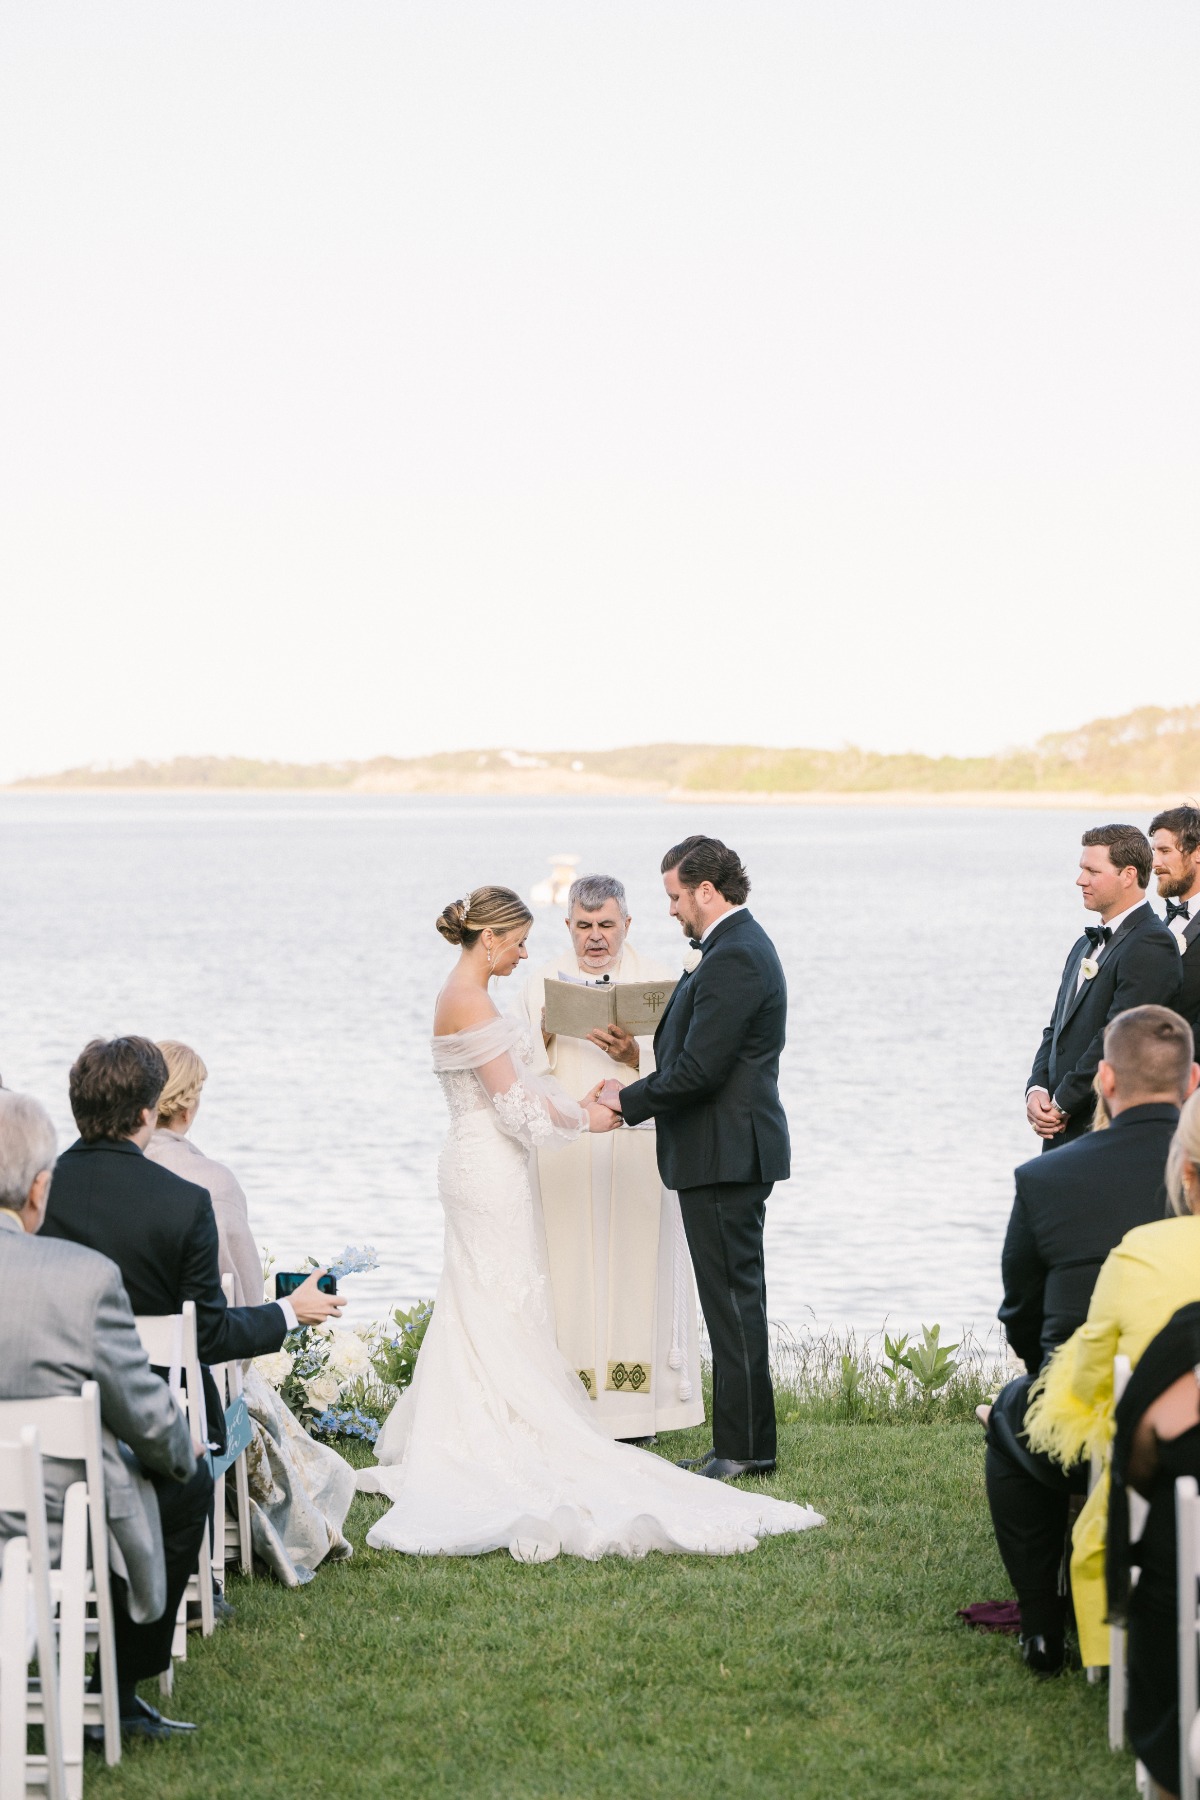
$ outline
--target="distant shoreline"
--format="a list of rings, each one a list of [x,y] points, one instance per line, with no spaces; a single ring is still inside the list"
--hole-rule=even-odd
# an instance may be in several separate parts
[[[1014,809],[1152,812],[1177,803],[1176,794],[1115,794],[1089,790],[1068,791],[1028,790],[815,790],[784,792],[743,790],[692,790],[620,783],[576,787],[524,783],[518,778],[509,783],[410,786],[292,785],[264,786],[67,784],[63,786],[0,784],[0,794],[34,799],[49,796],[83,798],[198,796],[223,799],[309,796],[322,799],[356,799],[405,798],[499,800],[534,799],[573,800],[583,805],[596,800],[639,799],[684,806],[723,805],[912,809]]]

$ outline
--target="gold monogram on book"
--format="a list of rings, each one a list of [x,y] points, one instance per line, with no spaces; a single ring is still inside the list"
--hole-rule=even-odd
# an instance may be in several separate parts
[[[589,1397],[595,1399],[597,1395],[595,1369],[579,1369],[577,1374]]]
[[[610,1390],[640,1392],[650,1386],[650,1372],[648,1366],[640,1362],[617,1361],[609,1363],[606,1387]]]
[[[591,1031],[617,1025],[633,1036],[652,1036],[677,984],[672,980],[643,983],[588,984],[569,980],[548,979],[545,984],[546,1008],[545,1030],[549,1034],[586,1038]]]

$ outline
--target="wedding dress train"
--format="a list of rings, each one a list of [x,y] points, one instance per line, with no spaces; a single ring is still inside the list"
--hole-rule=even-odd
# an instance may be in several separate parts
[[[587,1128],[586,1114],[550,1079],[529,1068],[529,1038],[516,1022],[499,1017],[483,1026],[433,1040],[434,1061],[452,1121],[439,1163],[439,1191],[445,1214],[445,1261],[434,1310],[412,1382],[388,1417],[377,1445],[378,1468],[360,1471],[358,1487],[385,1495],[395,1503],[369,1530],[367,1544],[413,1554],[473,1555],[505,1547],[519,1561],[541,1562],[559,1555],[639,1557],[652,1550],[721,1555],[751,1550],[761,1537],[801,1531],[825,1522],[814,1510],[689,1474],[657,1456],[611,1440],[592,1424],[586,1392],[558,1350],[548,1284],[535,1231],[528,1162],[530,1148],[573,1138]]]

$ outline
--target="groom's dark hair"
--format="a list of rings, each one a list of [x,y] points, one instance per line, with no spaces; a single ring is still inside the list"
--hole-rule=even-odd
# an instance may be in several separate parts
[[[745,903],[750,890],[750,881],[738,855],[718,839],[702,835],[692,835],[671,848],[662,859],[661,872],[676,870],[680,883],[691,891],[707,880],[732,906]]]

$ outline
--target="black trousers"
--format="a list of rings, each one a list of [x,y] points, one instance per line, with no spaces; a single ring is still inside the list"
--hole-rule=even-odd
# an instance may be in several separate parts
[[[169,1667],[175,1621],[186,1584],[197,1565],[204,1526],[212,1507],[213,1481],[208,1465],[202,1461],[189,1481],[180,1484],[165,1477],[152,1476],[159,1503],[166,1569],[167,1601],[160,1619],[141,1624],[132,1621],[127,1610],[125,1582],[114,1576],[112,1586],[118,1684],[124,1696],[139,1682],[161,1673]]]
[[[765,1203],[774,1184],[721,1184],[680,1190],[678,1195],[702,1309],[712,1349],[714,1378],[713,1441],[717,1456],[739,1461],[775,1459],[776,1429],[773,1388],[770,1377],[763,1242]]]
[[[1087,1467],[1084,1463],[1067,1470],[1043,1453],[1031,1451],[1024,1436],[1024,1420],[1032,1377],[1027,1374],[1007,1384],[995,1400],[988,1426],[986,1457],[987,1492],[998,1549],[1020,1605],[1023,1635],[1062,1638],[1066,1603],[1060,1580],[1071,1495],[1087,1492]]]

